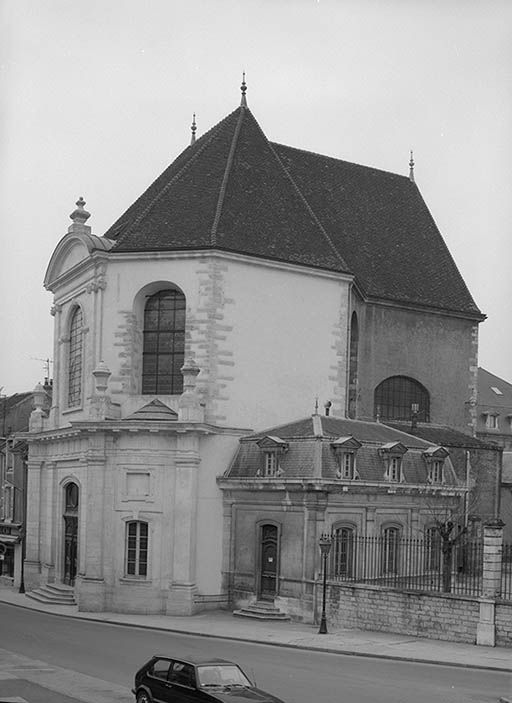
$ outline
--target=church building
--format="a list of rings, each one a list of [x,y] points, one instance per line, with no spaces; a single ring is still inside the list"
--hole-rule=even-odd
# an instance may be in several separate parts
[[[93,233],[83,198],[78,199],[70,227],[52,254],[43,285],[54,294],[54,380],[52,408],[47,414],[37,396],[28,434],[28,510],[25,574],[26,590],[47,584],[68,585],[82,610],[186,614],[226,604],[229,596],[223,569],[227,509],[217,480],[232,464],[241,438],[312,414],[316,398],[332,417],[377,424],[390,420],[441,423],[471,434],[475,421],[478,325],[485,317],[474,302],[415,183],[412,160],[409,175],[399,175],[268,141],[248,106],[244,80],[240,105],[198,139],[194,123],[191,143],[105,233]],[[414,451],[429,452],[428,441]]]

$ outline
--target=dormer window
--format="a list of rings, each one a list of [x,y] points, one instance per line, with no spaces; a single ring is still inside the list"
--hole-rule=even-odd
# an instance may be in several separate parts
[[[278,463],[277,460],[277,453],[274,451],[266,451],[265,454],[265,458],[264,475],[267,477],[273,477],[276,475]]]
[[[403,455],[407,452],[407,448],[400,442],[391,442],[382,446],[379,450],[379,452],[383,459],[385,468],[384,475],[384,480],[391,482],[395,482],[399,483],[404,481],[403,466]]]
[[[493,412],[484,413],[486,428],[488,429],[495,430],[499,429],[499,413]]]
[[[399,482],[401,479],[401,473],[402,457],[396,456],[392,456],[389,461],[388,476],[388,480],[394,482]]]
[[[358,440],[351,436],[347,437],[341,437],[330,444],[336,455],[338,466],[336,477],[343,480],[353,480],[359,478],[356,467],[356,458],[357,452],[362,445]]]
[[[442,469],[442,462],[438,460],[434,460],[431,464],[429,471],[429,483],[442,483],[443,476]]]
[[[422,453],[427,466],[427,481],[431,484],[440,484],[444,483],[444,464],[445,460],[448,455],[448,451],[442,447],[431,447]]]
[[[281,466],[281,458],[288,448],[288,443],[278,437],[272,436],[266,436],[256,442],[262,451],[263,463],[262,468],[258,469],[257,476],[263,476],[267,478],[280,477],[283,473]]]

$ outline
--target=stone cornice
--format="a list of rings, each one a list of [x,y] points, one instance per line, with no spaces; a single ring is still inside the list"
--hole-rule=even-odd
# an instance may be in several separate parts
[[[343,281],[349,283],[354,280],[354,276],[350,274],[322,269],[311,266],[289,263],[231,252],[211,249],[199,249],[195,250],[140,252],[108,252],[108,259],[113,262],[123,262],[129,260],[147,260],[153,262],[159,260],[194,259],[217,259],[227,261],[235,261],[259,267],[272,268],[282,270],[286,270],[308,275],[310,274]]]
[[[363,493],[368,489],[379,489],[384,493],[414,494],[419,496],[438,495],[445,497],[463,496],[469,489],[465,487],[444,485],[432,485],[391,482],[374,482],[359,480],[355,481],[309,478],[285,478],[281,477],[275,478],[263,478],[259,477],[235,478],[217,477],[217,484],[220,489],[225,490],[290,491],[300,492],[309,491],[326,491],[332,493]]]
[[[196,433],[202,435],[233,435],[239,437],[247,434],[251,429],[228,427],[222,427],[206,423],[176,422],[164,422],[124,420],[106,420],[97,422],[93,421],[73,421],[69,427],[59,428],[33,433],[29,432],[17,433],[18,437],[30,443],[37,442],[45,442],[59,440],[66,440],[71,437],[84,436],[91,434],[102,433],[119,434],[152,433],[175,434]]]

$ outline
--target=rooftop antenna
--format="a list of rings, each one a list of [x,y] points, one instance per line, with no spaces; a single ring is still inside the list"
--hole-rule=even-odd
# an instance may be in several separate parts
[[[193,113],[193,118],[191,128],[192,135],[190,145],[194,144],[196,140],[196,132],[197,128],[196,123],[196,115],[197,114]]]
[[[33,357],[31,357],[32,360],[36,360],[44,362],[45,378],[49,380],[50,378],[50,365],[53,364],[53,360],[49,358],[49,357],[45,359]]]
[[[247,107],[247,103],[246,96],[247,87],[245,79],[245,70],[243,73],[243,77],[241,87],[242,98],[241,99],[241,106],[243,107]]]
[[[410,170],[409,171],[409,177],[410,181],[414,183],[415,182],[414,173],[414,165],[413,152],[411,149],[410,153],[410,157],[409,166]]]

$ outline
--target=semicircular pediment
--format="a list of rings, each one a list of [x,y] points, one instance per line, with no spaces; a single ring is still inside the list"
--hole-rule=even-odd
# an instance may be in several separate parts
[[[51,289],[54,281],[65,272],[70,270],[76,265],[90,257],[92,250],[101,250],[105,251],[110,249],[112,245],[111,240],[105,240],[94,235],[85,234],[69,233],[63,237],[55,249],[48,266],[44,281],[44,285],[47,289]]]

